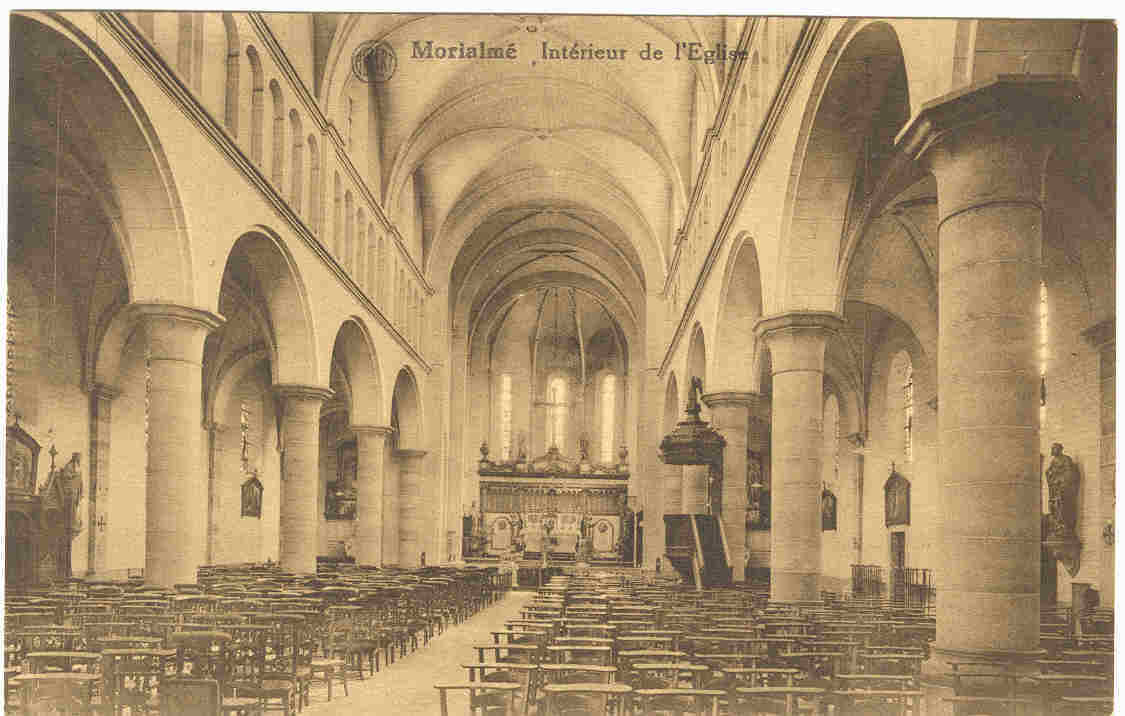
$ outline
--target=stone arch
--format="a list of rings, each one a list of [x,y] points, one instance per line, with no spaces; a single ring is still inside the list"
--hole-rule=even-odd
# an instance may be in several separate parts
[[[103,187],[98,198],[113,229],[112,234],[120,253],[131,300],[197,305],[190,238],[176,184],[161,143],[144,107],[113,63],[99,50],[97,42],[58,15],[14,15],[12,19],[11,76],[12,99],[34,112],[51,112],[44,95],[64,92],[62,148],[88,176],[82,178]],[[97,131],[86,123],[97,117]]]
[[[781,302],[784,308],[833,310],[836,300],[834,285],[843,241],[851,221],[855,218],[894,157],[894,137],[909,117],[909,95],[904,58],[896,30],[888,23],[854,21],[847,23],[834,40],[816,78],[797,141],[783,215],[778,277]]]
[[[391,415],[390,422],[397,432],[395,438],[399,450],[412,450],[421,449],[423,438],[423,421],[421,397],[417,382],[413,373],[409,367],[405,366],[398,371],[391,399]]]
[[[243,287],[260,306],[271,352],[271,377],[275,384],[319,385],[320,368],[315,349],[315,329],[308,292],[295,261],[281,239],[269,229],[259,226],[247,231],[234,243],[228,256],[224,275],[237,270],[249,283]]]
[[[361,319],[353,316],[344,321],[337,332],[333,348],[333,362],[338,363],[345,372],[350,391],[351,404],[349,414],[352,423],[358,425],[382,425],[383,407],[382,380],[374,341],[368,329]]]
[[[712,386],[705,386],[708,392],[719,390],[748,390],[753,379],[745,369],[747,361],[753,359],[755,344],[754,326],[763,313],[761,277],[757,251],[753,240],[742,235],[734,244],[721,287],[712,369]]]

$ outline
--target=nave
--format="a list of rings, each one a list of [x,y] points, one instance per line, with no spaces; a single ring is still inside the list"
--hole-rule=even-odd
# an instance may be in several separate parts
[[[929,713],[952,714],[953,666],[971,660],[999,673],[1038,674],[1048,659],[1101,676],[1086,660],[1115,605],[1116,28],[1113,21],[822,17],[401,15],[376,13],[24,11],[12,14],[6,356],[6,591],[15,606],[39,609],[70,640],[87,604],[134,638],[132,611],[151,609],[163,628],[199,624],[189,605],[213,573],[260,564],[301,592],[254,612],[317,611],[278,632],[301,659],[337,659],[328,637],[382,646],[350,654],[351,664],[414,649],[416,600],[378,583],[494,569],[537,589],[540,575],[638,569],[651,580],[678,573],[684,584],[662,590],[695,609],[700,594],[766,594],[774,605],[840,603],[854,622],[870,598],[889,611],[902,599],[933,611],[934,629],[918,679]],[[537,62],[538,50],[578,39],[596,46],[727,47],[720,61]],[[518,56],[490,62],[434,62],[413,55],[419,37],[449,48],[468,35]],[[19,656],[20,678],[59,679]],[[218,625],[258,632],[253,617]],[[334,678],[333,705],[354,700]],[[326,673],[305,683],[329,696]]]

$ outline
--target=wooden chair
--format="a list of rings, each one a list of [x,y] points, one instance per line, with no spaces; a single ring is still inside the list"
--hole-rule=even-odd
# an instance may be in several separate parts
[[[126,708],[132,713],[148,712],[159,706],[158,696],[161,683],[174,661],[176,649],[122,648],[118,649],[106,649],[101,652],[104,679],[103,694],[103,707],[112,716],[117,716]]]
[[[735,702],[732,707],[735,713],[755,713],[760,712],[793,716],[803,713],[820,713],[826,692],[823,688],[793,686],[795,687],[736,687],[734,696]],[[745,711],[736,710],[745,707]]]
[[[830,698],[835,703],[838,714],[852,716],[875,713],[899,716],[904,716],[908,713],[917,714],[924,693],[919,690],[896,688],[887,689],[844,689],[832,691]]]
[[[632,688],[626,684],[582,682],[583,683],[548,684],[541,687],[545,697],[544,716],[590,716],[596,714],[606,714],[611,712],[621,714],[627,713],[630,706],[629,696],[632,692]]]
[[[218,682],[213,679],[194,679],[175,678],[164,680],[159,687],[160,716],[220,716],[221,701]]]
[[[502,708],[499,712],[500,716],[514,716],[514,695],[521,687],[520,683],[508,682],[471,682],[467,683],[438,684],[433,687],[439,690],[440,698],[440,716],[449,716],[448,691],[468,691],[471,704],[475,698],[494,694],[501,695],[503,703]],[[475,708],[470,712],[475,714]]]
[[[1038,699],[1008,696],[963,695],[959,696],[944,697],[943,702],[951,704],[954,716],[976,716],[980,715],[1005,716],[1038,715],[1042,713],[1042,702]]]
[[[656,716],[660,714],[670,714],[674,716],[681,716],[685,714],[692,714],[696,716],[719,716],[721,699],[727,694],[722,690],[687,688],[667,688],[663,689],[638,689],[633,692],[634,713],[640,716]]]
[[[34,714],[54,712],[73,714],[94,714],[93,694],[96,686],[102,679],[101,674],[74,672],[50,672],[46,673],[25,673],[11,678],[11,682],[20,690],[20,712],[24,714]]]
[[[541,681],[540,664],[494,663],[461,664],[467,669],[470,682],[480,681],[491,682],[519,683],[524,689],[521,697],[524,715],[528,713],[532,702],[536,700],[538,689]]]

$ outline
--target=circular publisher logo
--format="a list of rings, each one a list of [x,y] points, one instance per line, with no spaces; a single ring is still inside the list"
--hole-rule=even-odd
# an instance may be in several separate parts
[[[352,55],[352,71],[357,78],[365,82],[383,83],[391,79],[397,68],[397,57],[391,45],[384,41],[369,41],[360,45]]]

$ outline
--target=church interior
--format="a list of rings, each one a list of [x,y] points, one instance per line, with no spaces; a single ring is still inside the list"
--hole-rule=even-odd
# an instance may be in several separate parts
[[[402,714],[1110,713],[1114,710],[1116,31],[1113,21],[785,17],[29,11],[11,13],[6,340],[5,713],[370,713],[375,704],[397,704]]]

